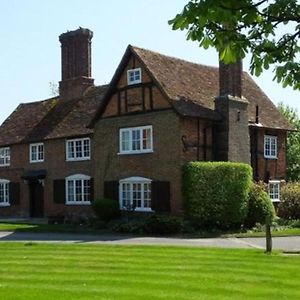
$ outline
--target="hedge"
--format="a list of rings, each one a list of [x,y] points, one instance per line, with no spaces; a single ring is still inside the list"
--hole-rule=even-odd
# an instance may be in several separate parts
[[[282,186],[281,191],[281,201],[278,206],[278,216],[284,219],[289,220],[295,220],[300,219],[300,183],[298,182],[293,182],[289,183],[286,183],[288,184]]]
[[[252,228],[256,223],[265,224],[266,222],[266,218],[268,217],[270,221],[274,220],[275,216],[275,210],[271,200],[269,196],[265,190],[265,186],[262,184],[253,183],[250,190],[249,195],[249,202],[248,211],[246,219],[245,224],[248,228]]]
[[[245,219],[247,213],[248,201],[248,195],[252,182],[252,169],[248,164],[227,162],[191,162],[184,166],[183,175],[183,188],[185,212],[187,218],[200,227],[212,227],[227,228],[240,226]]]

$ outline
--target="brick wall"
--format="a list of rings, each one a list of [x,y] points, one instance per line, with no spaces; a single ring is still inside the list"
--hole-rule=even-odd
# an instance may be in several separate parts
[[[286,179],[286,131],[278,130],[273,130],[261,128],[252,127],[250,128],[251,146],[251,164],[253,168],[253,172],[255,180],[262,180],[266,181],[274,179]],[[277,141],[278,159],[269,159],[264,157],[264,135],[272,135],[277,136]]]
[[[96,124],[94,136],[95,140],[93,151],[98,154],[95,158],[95,182],[98,182],[95,186],[95,193],[96,197],[103,197],[103,189],[104,181],[117,181],[129,177],[137,176],[149,178],[153,180],[169,181],[171,191],[171,211],[176,214],[182,212],[181,181],[181,166],[180,162],[181,156],[181,142],[179,133],[180,131],[180,125],[179,116],[172,110],[160,111],[143,114],[102,119]],[[143,126],[146,125],[153,125],[153,142],[154,152],[146,154],[139,154],[119,155],[119,129],[129,127]]]
[[[85,161],[66,162],[65,145],[65,139],[44,141],[45,157],[44,162],[32,163],[29,162],[29,145],[27,144],[11,145],[11,166],[0,168],[0,178],[8,179],[12,182],[20,182],[20,192],[21,196],[19,205],[13,205],[9,207],[0,207],[0,216],[17,216],[28,217],[30,209],[29,200],[29,188],[28,183],[20,178],[24,174],[25,170],[34,170],[47,169],[47,174],[44,183],[44,216],[62,214],[71,216],[72,215],[83,215],[91,214],[92,211],[90,206],[80,205],[74,206],[54,203],[53,186],[53,180],[58,179],[63,179],[69,175],[78,174],[84,174],[93,177],[93,164],[91,160]],[[92,157],[95,154],[91,153]]]

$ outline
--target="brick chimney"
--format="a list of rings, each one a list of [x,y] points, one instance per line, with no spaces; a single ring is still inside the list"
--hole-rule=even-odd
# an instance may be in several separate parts
[[[91,40],[93,36],[93,32],[88,29],[79,27],[77,30],[67,32],[60,35],[59,40],[61,43],[61,52],[62,74],[62,78],[59,84],[60,97],[64,100],[68,100],[81,97],[86,89],[94,84],[94,80],[91,76]]]
[[[222,117],[222,122],[215,127],[215,135],[216,151],[215,155],[216,160],[225,161],[242,162],[250,164],[250,143],[248,121],[248,101],[242,97],[242,76],[243,72],[242,67],[242,61],[235,62],[237,63],[227,65],[221,62],[219,64],[219,96],[215,98],[215,109]]]

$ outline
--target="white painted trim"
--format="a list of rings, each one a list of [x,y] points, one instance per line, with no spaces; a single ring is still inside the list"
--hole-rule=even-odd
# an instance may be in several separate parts
[[[66,156],[66,161],[81,161],[90,160],[91,158],[91,139],[88,137],[83,137],[85,138],[67,139],[66,140],[65,146]],[[74,153],[75,157],[69,157],[68,148],[68,144],[71,142],[75,143],[78,141],[82,142],[81,143],[81,147],[82,155],[84,155],[84,141],[87,140],[89,141],[89,156],[76,157],[76,153],[75,148],[74,146]]]
[[[6,207],[10,206],[10,200],[9,185],[10,181],[9,180],[0,178],[0,184],[4,184],[8,185],[7,188],[8,190],[7,201],[3,202],[0,202],[0,207]]]
[[[142,73],[141,68],[134,68],[136,69],[131,69],[127,70],[127,84],[130,85],[137,84],[142,82]],[[140,78],[141,79],[137,80],[130,81],[130,73],[134,72],[138,71],[139,71],[139,74]]]
[[[9,150],[9,156],[5,156],[4,155],[4,159],[5,161],[7,157],[9,157],[9,163],[6,163],[0,164],[0,167],[3,167],[10,166],[10,157],[11,159],[10,151],[10,147],[1,147],[0,150],[0,152],[3,151],[7,152],[5,151]]]
[[[119,150],[118,155],[129,154],[139,154],[152,153],[154,152],[153,145],[153,126],[151,125],[148,125],[144,126],[130,127],[124,128],[120,128],[119,131]],[[134,131],[135,130],[139,130],[140,132],[140,150],[132,150],[132,131]],[[146,129],[150,129],[150,148],[146,149],[142,149],[143,145],[143,130],[148,130]],[[129,150],[122,150],[122,133],[125,132],[129,132]]]
[[[278,149],[277,136],[273,135],[264,135],[264,157],[270,159],[277,159],[278,153]],[[275,142],[275,147],[276,151],[275,155],[266,155],[266,140],[268,139],[273,139]]]
[[[83,194],[84,189],[83,180],[90,180],[91,178],[90,176],[83,174],[73,174],[75,175],[71,175],[65,178],[65,197],[66,195],[65,204],[68,205],[89,205],[92,203],[89,201],[82,201],[84,200],[78,201],[68,201],[69,196],[68,193],[68,181],[81,180],[81,192],[83,196]],[[74,190],[76,188],[75,184],[74,186]]]
[[[268,192],[272,202],[280,202],[280,196],[281,188],[280,183],[282,182],[279,180],[269,180],[268,185]],[[278,184],[279,186],[278,185],[278,190],[279,198],[274,198],[276,199],[271,198],[270,191],[270,184]]]
[[[128,183],[134,182],[141,183],[147,183],[152,182],[152,180],[148,178],[136,176],[132,176],[134,177],[130,177],[119,180],[119,183],[129,182]]]
[[[29,150],[30,148],[29,155],[29,159],[30,163],[34,163],[43,162],[45,157],[45,148],[44,143],[33,143],[29,145]],[[39,150],[38,152],[38,150],[39,146],[43,146],[43,159],[38,159]],[[36,147],[37,153],[37,158],[36,160],[32,160],[32,148],[35,147]]]
[[[123,206],[123,198],[122,200],[123,192],[123,184],[130,184],[130,202],[132,203],[133,198],[133,194],[132,185],[135,183],[143,184],[146,183],[151,184],[152,180],[151,179],[137,176],[135,177],[130,177],[123,179],[119,180],[119,204],[120,210],[127,210],[127,208]],[[152,212],[154,211],[150,208],[152,207],[137,207],[133,210],[139,212]],[[144,188],[142,184],[141,195],[141,202],[143,206],[144,204]]]

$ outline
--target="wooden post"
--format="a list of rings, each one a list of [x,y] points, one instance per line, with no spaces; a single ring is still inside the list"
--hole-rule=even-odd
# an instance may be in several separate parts
[[[266,226],[265,224],[266,230],[266,251],[264,252],[268,253],[271,253],[272,251],[272,243],[271,226],[271,219],[268,215],[266,218]]]

